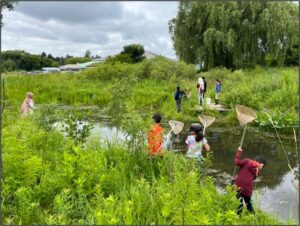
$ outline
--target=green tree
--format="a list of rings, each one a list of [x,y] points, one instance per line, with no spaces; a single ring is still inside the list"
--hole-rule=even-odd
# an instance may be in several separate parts
[[[108,60],[107,58],[106,62],[111,63],[119,62],[124,63],[133,63],[132,59],[129,54],[118,54],[112,57],[108,57]]]
[[[4,71],[13,71],[17,69],[17,65],[16,64],[13,60],[9,59],[5,61],[2,63],[3,72]]]
[[[143,46],[139,44],[132,44],[123,47],[123,52],[122,50],[121,54],[128,54],[132,60],[133,63],[137,63],[141,61],[145,58],[144,55],[145,51]]]
[[[1,0],[1,4],[2,8],[6,8],[10,10],[13,10],[14,6],[13,4],[17,2],[16,0]]]
[[[91,51],[90,50],[86,50],[84,57],[87,58],[91,58]]]
[[[179,10],[176,17],[169,21],[169,29],[177,56],[182,60],[188,63],[197,64],[203,69],[209,69],[218,66],[224,66],[230,68],[252,67],[258,64],[262,65],[266,63],[266,57],[271,55],[276,61],[278,65],[283,65],[288,50],[294,37],[298,35],[298,10],[296,5],[290,2],[268,2],[264,1],[254,2],[244,2],[208,3],[192,1],[181,1],[179,5]]]

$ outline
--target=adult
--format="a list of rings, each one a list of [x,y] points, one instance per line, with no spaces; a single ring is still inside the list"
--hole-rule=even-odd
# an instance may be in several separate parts
[[[199,77],[197,87],[198,91],[198,95],[199,101],[200,106],[202,106],[204,95],[204,82],[202,78],[203,77]]]
[[[205,77],[202,77],[204,83],[204,87],[203,100],[204,98],[206,93],[207,87],[207,83],[205,79]]]
[[[178,86],[176,91],[174,95],[174,98],[176,102],[177,112],[179,113],[181,110],[181,101],[184,94],[180,89],[180,87]]]
[[[25,99],[22,104],[21,107],[21,114],[24,115],[28,114],[28,113],[33,111],[34,109],[33,93],[29,92],[27,92],[26,95]]]
[[[219,97],[221,90],[221,83],[219,79],[216,79],[215,94],[215,104],[219,104]]]

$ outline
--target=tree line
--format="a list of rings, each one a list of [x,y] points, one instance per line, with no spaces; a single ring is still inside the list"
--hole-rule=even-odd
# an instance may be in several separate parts
[[[37,54],[33,54],[26,52],[22,50],[11,50],[7,51],[3,51],[1,54],[2,56],[2,61],[1,65],[4,72],[19,70],[24,70],[29,71],[36,70],[40,70],[44,67],[58,67],[62,65],[69,64],[83,63],[86,62],[91,61],[92,57],[89,55],[87,58],[86,53],[84,57],[75,57],[68,55],[64,57],[54,57],[50,54],[43,52],[39,55]]]
[[[216,67],[224,66],[231,69],[253,67],[256,65],[264,65],[275,66],[294,65],[298,65],[298,26],[298,6],[290,2],[269,2],[265,1],[249,2],[225,2],[227,3],[213,2],[180,1],[177,16],[169,21],[169,29],[173,42],[174,48],[179,59],[189,63],[199,65],[202,70],[206,70]]]

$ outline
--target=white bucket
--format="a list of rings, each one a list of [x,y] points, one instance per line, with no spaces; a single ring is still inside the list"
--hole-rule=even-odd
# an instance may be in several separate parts
[[[206,105],[210,105],[211,103],[211,98],[206,98]]]

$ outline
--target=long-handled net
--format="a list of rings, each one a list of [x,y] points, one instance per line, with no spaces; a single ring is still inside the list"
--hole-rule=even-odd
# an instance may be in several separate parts
[[[181,132],[184,126],[184,123],[183,123],[179,121],[174,120],[170,120],[169,123],[169,124],[171,128],[171,129],[165,137],[167,139],[169,139],[171,132],[173,131],[174,134],[177,135]],[[162,143],[159,148],[157,152],[159,152],[161,149],[163,145],[163,143]]]
[[[215,117],[212,116],[202,115],[200,117],[199,115],[199,120],[203,126],[204,127],[203,132],[203,136],[205,133],[205,129],[211,125],[215,121]]]
[[[251,122],[257,118],[256,111],[253,110],[253,109],[246,107],[242,105],[236,105],[236,111],[238,120],[240,125],[245,127],[244,128],[243,135],[241,140],[240,147],[242,147],[246,131],[247,127],[247,124]]]
[[[238,120],[240,125],[245,127],[244,128],[243,133],[240,144],[240,147],[242,147],[245,135],[247,128],[247,124],[251,122],[257,118],[256,111],[253,110],[253,109],[246,107],[242,105],[236,105],[236,109],[237,117]],[[236,165],[235,165],[233,173],[234,176],[236,172]]]

